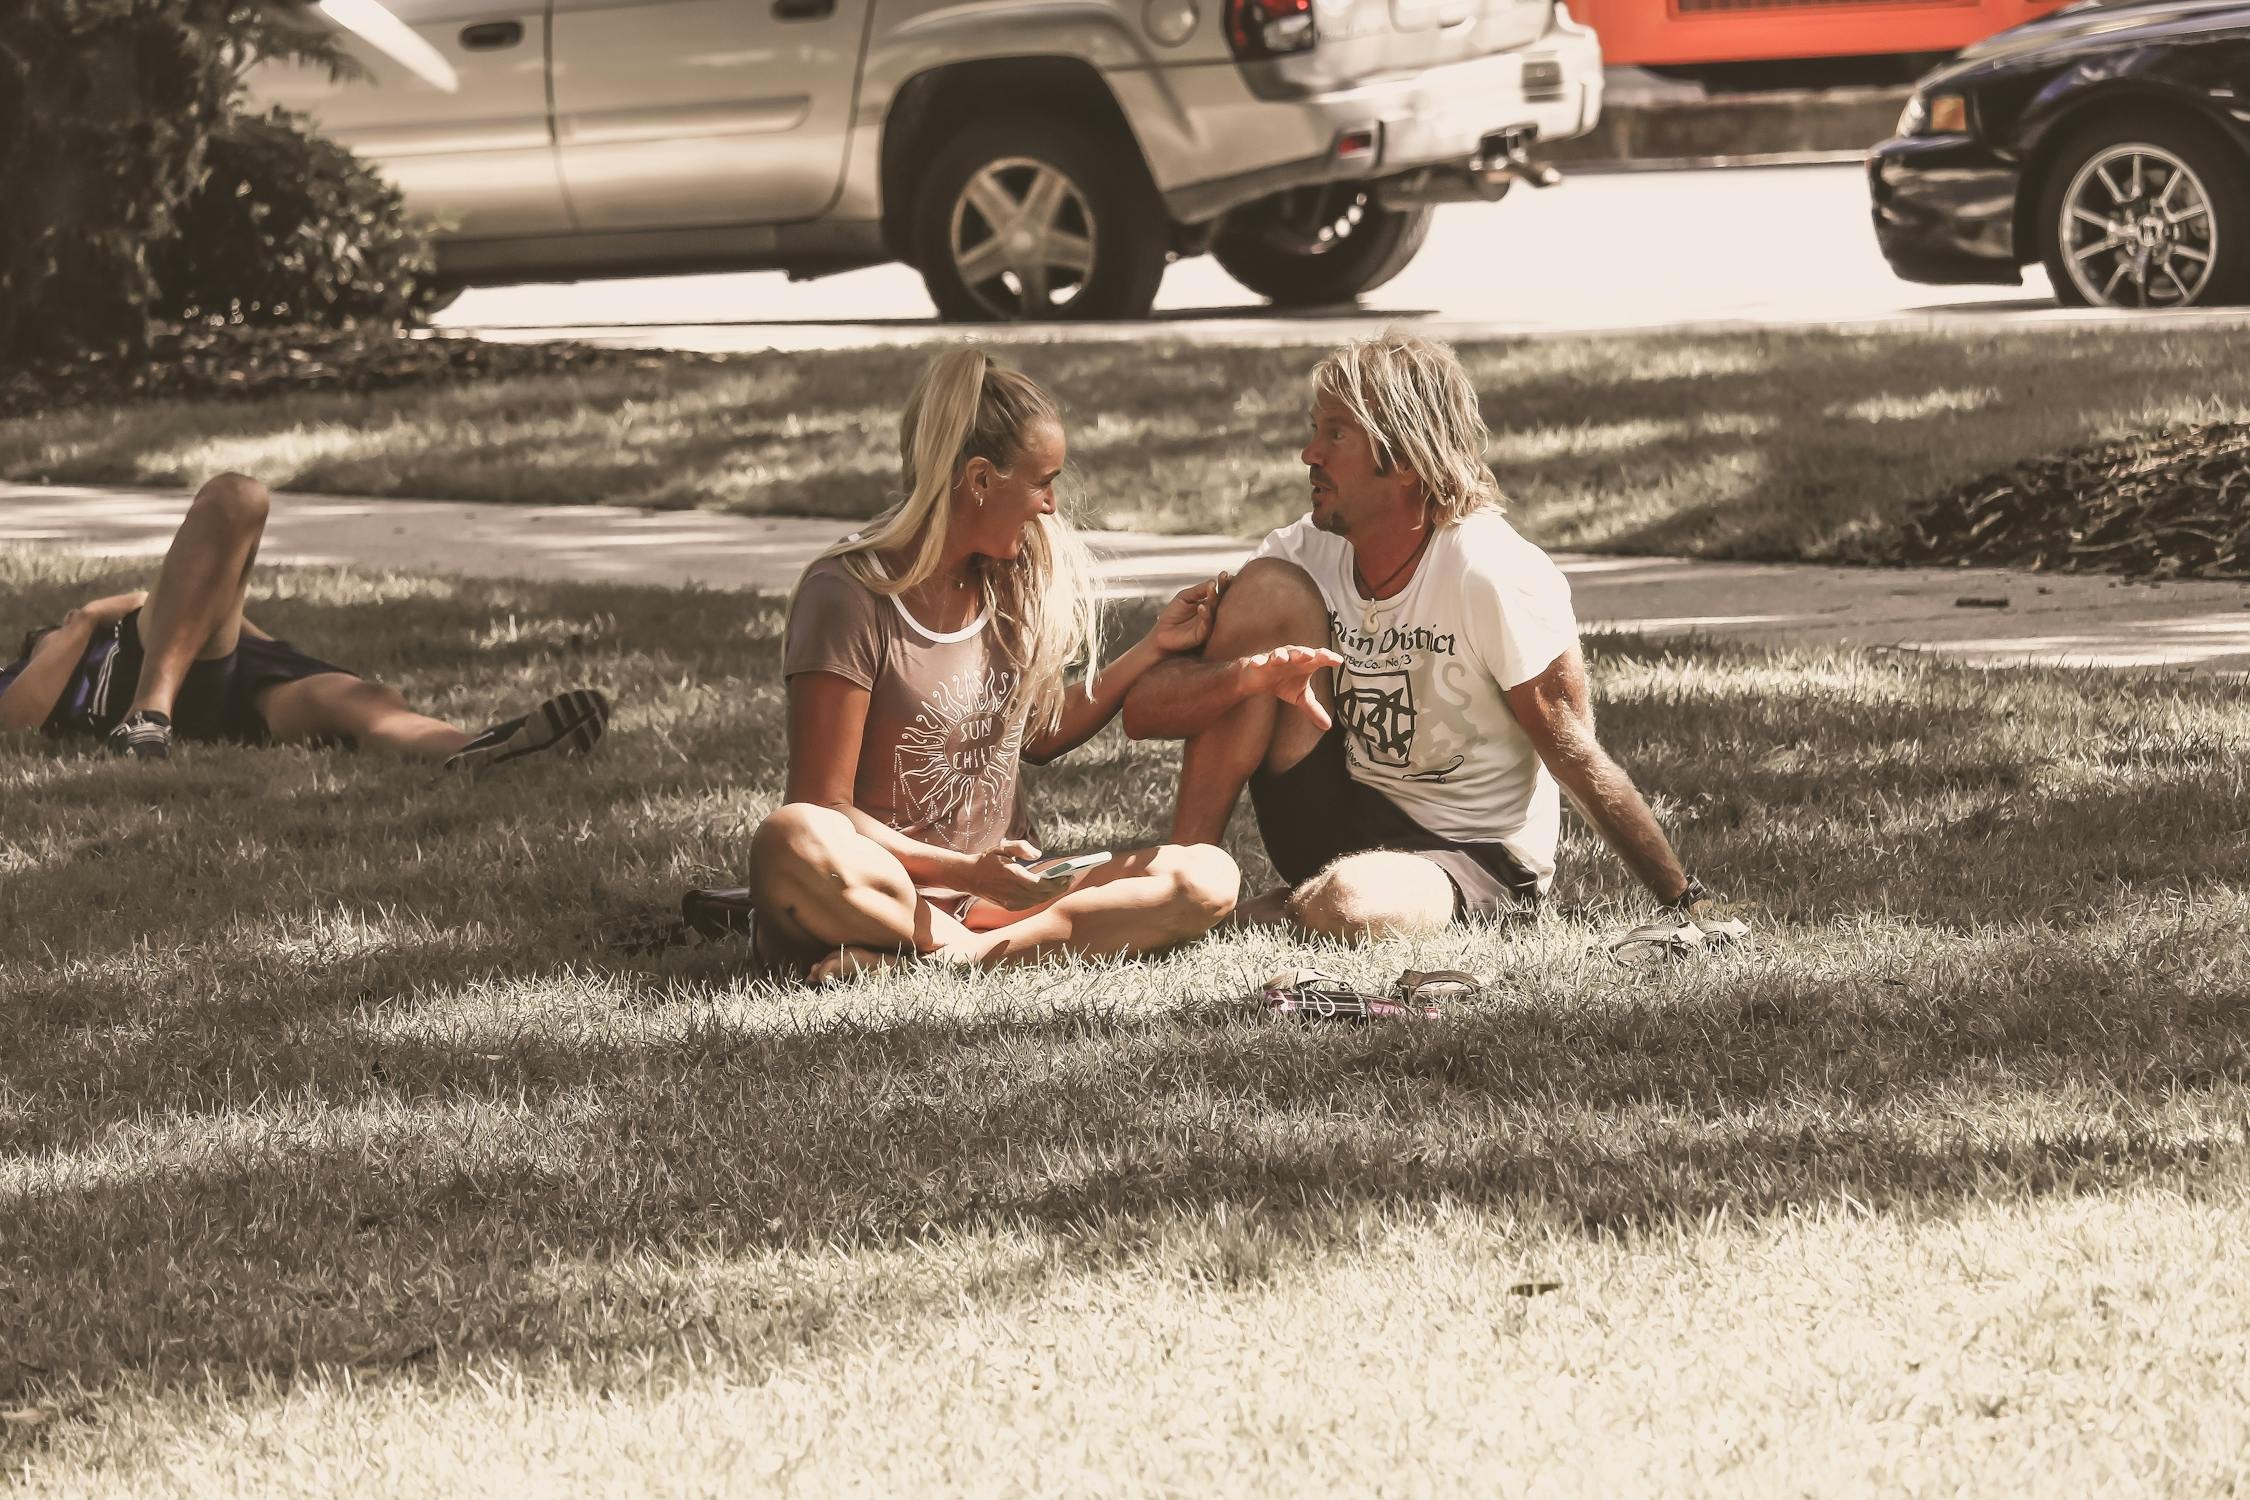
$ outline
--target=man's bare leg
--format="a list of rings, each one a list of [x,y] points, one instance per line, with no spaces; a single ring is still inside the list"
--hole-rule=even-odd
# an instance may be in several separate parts
[[[1307,716],[1264,694],[1238,703],[1206,731],[1189,739],[1184,746],[1172,834],[1175,844],[1219,844],[1244,786],[1261,766],[1277,772],[1295,765],[1320,739],[1322,732]],[[1283,645],[1328,645],[1329,615],[1315,583],[1295,565],[1263,558],[1247,564],[1226,590],[1203,654],[1207,660],[1238,658]],[[1325,670],[1313,680],[1319,701],[1332,712],[1333,686]]]
[[[269,494],[259,482],[238,474],[223,474],[202,485],[174,536],[137,623],[144,658],[128,711],[152,711],[172,718],[177,693],[190,667],[199,659],[220,659],[234,652],[240,632],[246,587],[269,510]]]
[[[363,749],[386,751],[413,758],[442,761],[469,743],[473,735],[451,724],[414,711],[395,688],[342,673],[325,673],[272,687],[256,703],[272,737],[281,743],[345,738]]]

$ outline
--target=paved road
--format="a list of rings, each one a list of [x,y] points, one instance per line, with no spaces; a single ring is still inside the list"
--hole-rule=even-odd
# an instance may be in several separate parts
[[[2046,577],[1995,570],[1865,569],[1559,554],[1581,619],[1590,627],[1816,646],[1843,644],[1932,651],[1962,660],[2239,673],[2250,669],[2250,585],[2227,583],[2130,584],[2103,578]],[[615,507],[531,507],[298,496],[278,500],[261,559],[417,569],[460,574],[781,589],[843,528],[836,520],[745,518],[700,511],[650,512]],[[184,492],[0,485],[0,545],[25,544],[93,554],[160,556],[186,502]],[[1112,594],[1165,593],[1240,562],[1250,547],[1241,539],[1108,533],[1093,538]]]
[[[1363,304],[1377,324],[1408,320],[1458,331],[1539,333],[1736,321],[1782,324],[1955,316],[2056,316],[2042,272],[2032,269],[2023,288],[1922,288],[1893,277],[1874,245],[1861,167],[1825,166],[1576,174],[1552,190],[1519,189],[1500,203],[1441,208],[1427,246],[1406,272]],[[472,290],[438,320],[446,326],[543,336],[566,328],[613,341],[712,349],[831,346],[928,338],[936,325],[918,277],[892,265],[796,285],[777,274],[737,274]],[[1342,331],[1335,317],[1277,319],[1206,257],[1172,266],[1157,305],[1167,333],[1293,342],[1326,340]],[[1109,337],[1145,337],[1145,329],[1116,328]]]

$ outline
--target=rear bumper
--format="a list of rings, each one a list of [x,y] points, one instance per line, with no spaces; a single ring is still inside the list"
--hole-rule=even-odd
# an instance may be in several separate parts
[[[1975,142],[1961,137],[1904,137],[1884,141],[1870,152],[1868,167],[1873,224],[1880,249],[1896,274],[1907,281],[1929,284],[2021,284],[2015,223],[2020,174],[2017,168]]]
[[[1489,138],[1503,131],[1526,130],[1536,142],[1571,138],[1591,130],[1601,114],[1603,78],[1599,45],[1591,30],[1564,20],[1530,47],[1433,68],[1414,75],[1292,99],[1257,98],[1236,67],[1193,69],[1204,78],[1170,78],[1175,94],[1196,93],[1182,116],[1195,122],[1195,140],[1143,141],[1172,216],[1184,223],[1206,222],[1237,206],[1285,189],[1332,181],[1375,181],[1434,166],[1466,166],[1486,150]],[[1374,150],[1340,158],[1335,149],[1342,136],[1365,129],[1374,132]],[[1158,117],[1126,98],[1127,115],[1137,121]],[[1133,85],[1116,77],[1121,97]]]

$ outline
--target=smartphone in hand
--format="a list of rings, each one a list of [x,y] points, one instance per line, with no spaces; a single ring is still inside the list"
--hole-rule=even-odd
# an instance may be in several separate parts
[[[1092,851],[1090,852],[1034,861],[1024,865],[1027,871],[1043,882],[1057,884],[1067,883],[1079,874],[1105,864],[1113,857],[1111,851]]]

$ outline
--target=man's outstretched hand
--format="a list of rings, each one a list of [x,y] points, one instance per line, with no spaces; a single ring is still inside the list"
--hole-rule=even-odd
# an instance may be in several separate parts
[[[1334,723],[1331,714],[1319,700],[1313,686],[1314,673],[1343,665],[1343,658],[1333,650],[1297,645],[1275,647],[1240,659],[1245,682],[1254,692],[1267,694],[1300,710],[1324,732]]]

